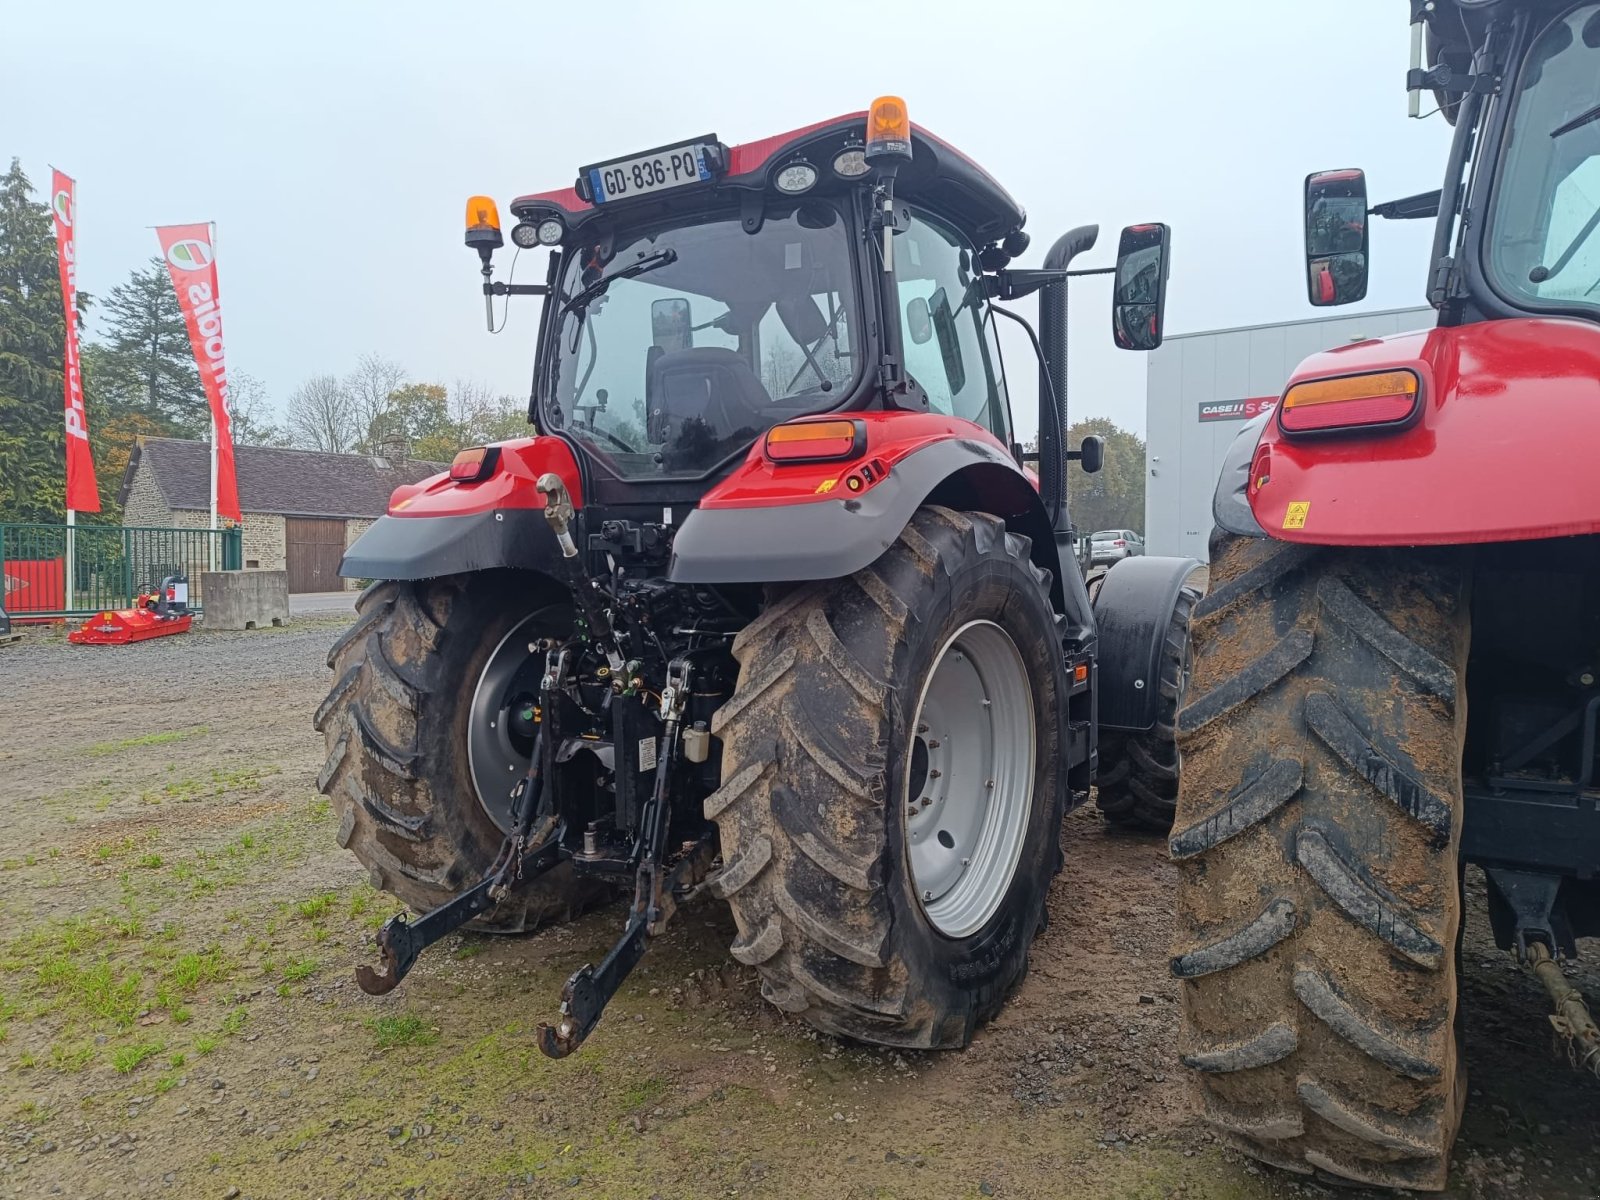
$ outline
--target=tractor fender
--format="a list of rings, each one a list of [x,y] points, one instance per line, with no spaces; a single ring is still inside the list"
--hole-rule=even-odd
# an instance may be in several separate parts
[[[1121,560],[1108,571],[1094,597],[1093,610],[1099,636],[1098,677],[1098,712],[1100,728],[1142,732],[1155,726],[1159,703],[1160,658],[1184,582],[1200,565],[1194,558],[1142,557]]]
[[[1213,500],[1213,518],[1217,526],[1235,535],[1258,538],[1268,536],[1249,505],[1248,488],[1251,463],[1262,433],[1273,413],[1269,408],[1245,424],[1231,443],[1223,462]]]
[[[1031,561],[1051,574],[1052,602],[1058,612],[1065,609],[1060,562],[1048,519],[1035,488],[1016,462],[997,446],[972,438],[959,437],[936,440],[900,458],[877,480],[855,495],[794,496],[794,502],[745,506],[699,507],[684,519],[675,539],[667,578],[676,583],[748,583],[793,582],[843,578],[872,563],[896,542],[918,508],[931,502],[962,510],[987,512],[1004,520],[1011,531],[1031,538]],[[847,463],[838,469],[847,480],[861,465]]]
[[[456,482],[446,472],[394,489],[387,511],[348,548],[340,564],[340,575],[350,579],[414,580],[498,568],[534,569],[553,575],[559,570],[560,550],[543,512],[545,500],[535,484],[542,474],[553,471],[562,478],[575,505],[582,506],[581,473],[570,448],[557,437],[541,436],[495,444],[489,474],[477,482]]]

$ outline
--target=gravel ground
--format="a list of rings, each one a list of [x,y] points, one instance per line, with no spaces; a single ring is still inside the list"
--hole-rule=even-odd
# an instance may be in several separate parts
[[[1111,835],[1090,810],[1073,815],[1064,833],[1069,866],[1052,891],[1052,922],[1033,950],[1031,973],[998,1019],[963,1054],[898,1054],[846,1045],[794,1024],[760,1000],[754,976],[725,955],[732,928],[720,906],[693,907],[679,917],[576,1057],[547,1062],[531,1046],[567,972],[604,952],[621,920],[614,908],[527,939],[453,938],[433,949],[395,994],[367,998],[349,979],[354,963],[371,960],[370,933],[393,908],[336,843],[328,807],[314,791],[322,751],[309,719],[328,681],[323,659],[338,619],[243,634],[197,633],[124,648],[80,648],[40,635],[0,651],[0,673],[14,702],[0,747],[0,814],[5,818],[0,922],[0,1196],[512,1196],[1121,1197],[1248,1198],[1335,1195],[1314,1183],[1253,1166],[1218,1145],[1192,1121],[1174,1057],[1178,989],[1166,972],[1172,872],[1159,839]],[[1472,880],[1463,1003],[1471,1044],[1472,1096],[1450,1195],[1568,1200],[1600,1194],[1600,1092],[1553,1058],[1542,996],[1486,939],[1481,880]],[[1600,973],[1588,965],[1579,982],[1600,996]]]

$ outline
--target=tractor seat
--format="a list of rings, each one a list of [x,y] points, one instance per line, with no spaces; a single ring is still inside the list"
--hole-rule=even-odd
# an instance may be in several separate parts
[[[647,370],[646,389],[650,442],[670,445],[687,437],[694,441],[721,442],[742,431],[763,429],[772,422],[770,395],[745,360],[731,349],[703,347],[652,355]]]

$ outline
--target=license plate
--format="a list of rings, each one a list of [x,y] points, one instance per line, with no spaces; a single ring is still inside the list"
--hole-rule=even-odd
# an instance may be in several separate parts
[[[599,205],[711,180],[710,164],[713,142],[693,142],[665,148],[638,156],[586,168],[584,172],[594,203]]]

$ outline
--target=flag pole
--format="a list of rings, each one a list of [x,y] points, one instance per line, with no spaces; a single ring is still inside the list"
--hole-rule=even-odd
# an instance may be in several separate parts
[[[216,421],[214,415],[210,421],[210,445],[209,449],[210,479],[209,489],[210,529],[213,535],[208,539],[209,547],[209,570],[213,572],[217,571],[218,487],[218,457]],[[216,222],[209,222],[212,261],[216,262]]]
[[[68,612],[73,609],[75,574],[75,538],[76,510],[68,506],[66,510],[66,539],[65,562],[64,607]]]

